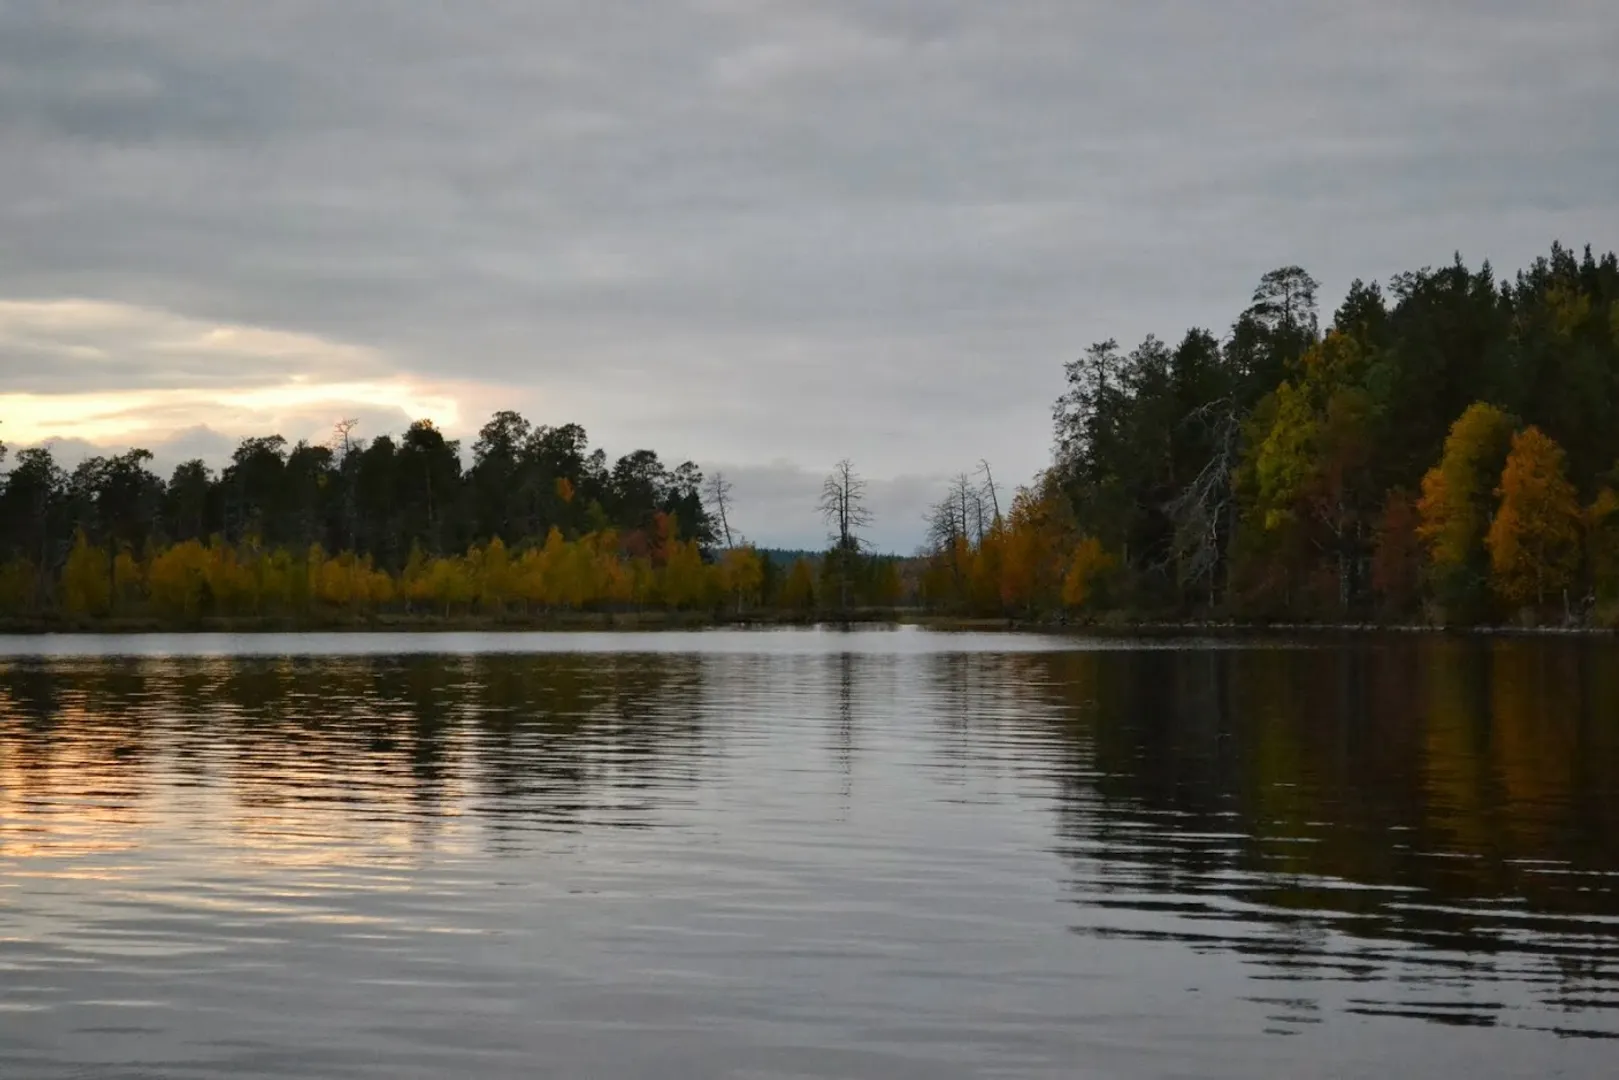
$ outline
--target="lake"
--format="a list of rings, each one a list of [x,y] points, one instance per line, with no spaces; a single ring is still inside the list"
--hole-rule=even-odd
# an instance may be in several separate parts
[[[0,638],[0,1076],[21,1078],[406,1077],[903,1078],[1612,1075],[1619,1033],[1619,647],[1610,641],[1404,638],[1141,642],[894,629],[630,634],[157,636]]]

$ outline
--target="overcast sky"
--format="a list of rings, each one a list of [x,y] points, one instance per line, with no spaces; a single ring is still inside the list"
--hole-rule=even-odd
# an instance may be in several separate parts
[[[1072,0],[660,0],[654,3],[161,2],[0,3],[0,435],[15,447],[50,435],[217,459],[245,432],[323,438],[336,417],[357,415],[372,436],[424,415],[465,438],[496,408],[518,408],[538,423],[580,422],[613,457],[642,445],[734,475],[741,528],[762,543],[820,542],[811,504],[825,469],[846,455],[871,479],[879,544],[908,551],[943,477],[987,458],[1006,481],[1024,480],[1046,463],[1063,362],[1099,338],[1177,337],[1189,324],[1225,330],[1264,270],[1297,261],[1321,279],[1329,311],[1348,283],[1463,256],[1512,271],[1557,240],[1619,244],[1619,11],[1613,0],[1101,3]]]

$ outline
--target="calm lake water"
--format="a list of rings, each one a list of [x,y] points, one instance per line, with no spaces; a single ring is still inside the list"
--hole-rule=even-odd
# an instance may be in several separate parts
[[[1614,1076],[1619,1034],[1619,646],[1605,642],[1397,640],[1285,645],[1158,644],[900,631],[617,635],[344,635],[0,639],[0,1078],[379,1077],[1199,1077]]]

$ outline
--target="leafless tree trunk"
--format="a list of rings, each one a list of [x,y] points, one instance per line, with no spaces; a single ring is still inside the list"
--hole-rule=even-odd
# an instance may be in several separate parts
[[[343,418],[335,423],[332,441],[334,452],[340,447],[342,456],[339,460],[339,468],[340,474],[351,452],[359,448],[351,439],[351,433],[359,424],[358,418]],[[357,508],[356,510],[353,476],[349,473],[344,484],[344,510],[343,525],[347,547],[351,550],[356,547],[356,530]]]
[[[984,497],[981,489],[974,485],[969,474],[961,473],[952,480],[945,497],[931,508],[928,517],[929,539],[937,553],[947,559],[957,587],[961,586],[964,570],[960,557],[960,547],[974,535],[981,546],[985,531]]]
[[[855,473],[851,462],[845,458],[837,464],[824,483],[818,509],[829,526],[829,537],[840,550],[859,550],[863,543],[858,531],[871,525],[872,519],[869,509],[864,505],[866,482]]]
[[[734,547],[732,535],[728,522],[728,515],[732,486],[722,472],[716,471],[708,482],[706,494],[710,502],[714,507],[720,522],[725,545],[727,549]]]
[[[984,476],[984,490],[990,500],[993,517],[992,524],[998,525],[1001,521],[1001,513],[999,507],[997,490],[987,458],[980,461],[980,470]]]
[[[823,484],[822,495],[817,507],[829,529],[829,539],[833,544],[832,556],[838,560],[840,603],[845,611],[848,606],[849,563],[857,556],[864,544],[859,531],[869,527],[873,519],[870,511],[865,505],[866,482],[858,476],[849,460],[845,459],[838,463]]]
[[[1224,544],[1230,534],[1230,518],[1233,511],[1232,476],[1239,457],[1241,414],[1234,400],[1222,397],[1195,410],[1183,422],[1206,425],[1213,434],[1214,452],[1199,474],[1165,508],[1176,527],[1174,551],[1181,583],[1187,587],[1206,585],[1208,605],[1212,608],[1217,601],[1219,573],[1225,562]]]
[[[351,449],[350,433],[360,424],[358,418],[344,418],[334,423],[334,431],[332,439],[332,447],[334,451],[341,449],[342,456],[346,458]]]
[[[959,539],[964,539],[971,534],[975,519],[978,523],[980,538],[982,531],[982,500],[967,474],[963,473],[953,478],[944,498],[934,505],[929,512],[929,537],[939,551],[951,551]]]

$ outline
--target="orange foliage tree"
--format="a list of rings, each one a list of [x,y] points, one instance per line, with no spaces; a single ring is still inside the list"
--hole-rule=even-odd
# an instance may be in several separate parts
[[[1028,612],[1058,606],[1065,573],[1064,550],[1069,531],[1060,496],[1053,485],[1045,484],[1036,489],[1020,489],[1014,497],[1006,523],[1000,567],[1000,599],[1008,609]]]
[[[1099,586],[1116,565],[1113,557],[1106,552],[1099,540],[1093,537],[1085,537],[1074,550],[1062,586],[1062,601],[1066,607],[1076,609],[1083,608],[1095,599]]]

